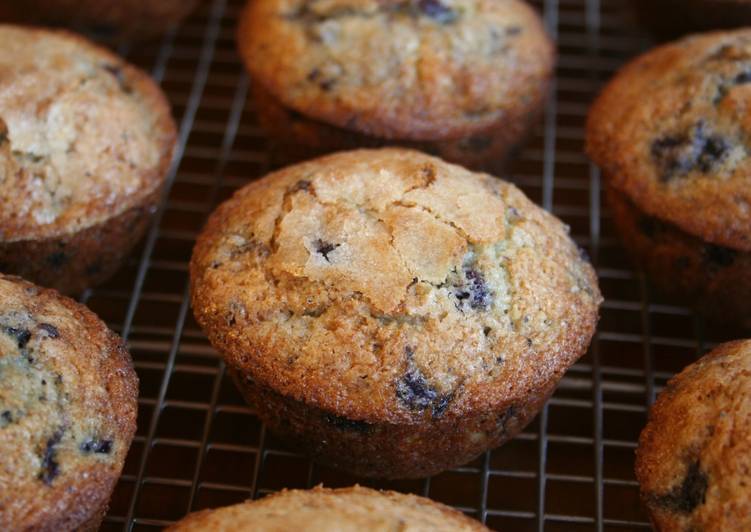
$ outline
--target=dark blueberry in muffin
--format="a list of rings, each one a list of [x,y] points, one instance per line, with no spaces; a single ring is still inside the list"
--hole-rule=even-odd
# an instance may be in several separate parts
[[[20,349],[24,349],[30,340],[32,335],[30,331],[26,329],[22,328],[5,327],[4,330],[7,335],[15,339],[19,348]]]
[[[490,305],[492,301],[492,295],[488,288],[482,273],[476,269],[470,266],[465,266],[462,271],[464,278],[454,285],[453,293],[458,302],[457,308],[464,310],[468,305],[470,309],[477,310],[486,310]]]
[[[450,404],[453,397],[451,394],[439,396],[438,398],[434,403],[432,407],[432,416],[435,418],[440,418],[444,413]]]
[[[468,282],[470,294],[470,306],[474,309],[487,309],[491,302],[491,296],[483,275],[477,270],[469,268],[465,270],[465,276]]]
[[[442,24],[448,24],[456,20],[457,16],[456,12],[444,4],[439,0],[419,0],[418,5],[421,12],[432,19]]]
[[[732,146],[730,142],[725,138],[710,132],[704,122],[699,121],[689,134],[668,135],[653,142],[651,148],[651,156],[661,171],[661,179],[666,182],[676,177],[682,177],[695,170],[707,173],[715,169],[722,162],[729,152]]]
[[[698,463],[695,462],[690,465],[686,474],[681,484],[675,487],[668,493],[651,497],[652,501],[657,505],[668,510],[688,514],[705,502],[705,498],[708,485],[708,480],[706,475],[701,469]]]
[[[431,406],[439,397],[439,393],[430,385],[422,371],[414,364],[413,357],[414,351],[410,346],[405,349],[407,356],[408,366],[406,371],[396,386],[396,394],[400,401],[408,408],[414,410],[423,410]]]
[[[58,329],[54,326],[48,323],[40,323],[38,327],[47,334],[48,337],[55,339],[59,337],[59,333]]]
[[[719,104],[726,96],[730,89],[739,85],[743,85],[751,82],[751,68],[740,72],[730,80],[725,80],[718,85],[717,94],[713,101],[715,104]]]
[[[62,429],[57,431],[47,440],[45,448],[41,458],[41,470],[39,474],[39,479],[43,482],[48,485],[52,483],[59,473],[59,465],[56,458],[56,447],[60,442],[63,435]]]
[[[422,410],[430,406],[434,400],[438,397],[436,390],[431,387],[420,370],[413,366],[409,368],[400,381],[397,386],[397,396],[403,404],[411,409],[418,410]]]
[[[112,449],[112,441],[107,439],[97,439],[93,438],[85,441],[81,443],[80,448],[82,452],[87,453],[109,454]]]
[[[318,239],[315,243],[315,248],[317,253],[323,256],[326,261],[331,262],[328,255],[336,249],[341,244],[334,244]]]

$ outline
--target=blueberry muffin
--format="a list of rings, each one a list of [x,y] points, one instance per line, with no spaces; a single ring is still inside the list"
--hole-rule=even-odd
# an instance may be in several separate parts
[[[381,491],[355,486],[350,488],[330,489],[319,487],[309,490],[282,491],[257,501],[251,501],[227,507],[193,513],[167,529],[168,532],[230,531],[258,531],[303,530],[314,532],[375,530],[444,531],[488,531],[486,527],[456,510],[422,497],[390,491]]]
[[[555,51],[538,15],[527,3],[517,0],[259,0],[250,2],[241,16],[238,40],[240,52],[252,76],[259,120],[275,141],[282,159],[297,159],[340,149],[401,143],[473,167],[483,167],[503,160],[525,135],[543,107],[554,66]]]
[[[630,252],[662,291],[699,307],[702,312],[720,321],[731,321],[747,327],[751,324],[751,168],[748,138],[751,126],[751,30],[696,35],[652,50],[625,66],[606,87],[590,111],[587,130],[587,150],[594,161],[601,167],[615,224]]]
[[[138,383],[130,358],[121,341],[88,309],[53,290],[39,288],[18,278],[0,275],[0,456],[0,530],[96,530],[106,510],[107,504],[121,471],[135,431]]]
[[[109,278],[144,232],[160,199],[175,140],[175,127],[163,94],[148,76],[110,53],[73,34],[0,25],[0,232],[0,270],[73,294]]]
[[[649,421],[641,435],[637,451],[636,472],[643,500],[649,511],[656,529],[661,531],[698,530],[751,530],[751,487],[748,480],[751,463],[751,340],[742,340],[722,344],[673,378],[650,410]]]
[[[194,314],[215,347],[222,353],[241,391],[271,429],[326,463],[360,474],[381,477],[417,477],[433,474],[468,461],[514,436],[534,417],[568,367],[586,351],[596,323],[600,299],[595,274],[570,239],[565,225],[532,203],[512,185],[411,150],[383,149],[345,152],[283,169],[245,187],[213,213],[196,245],[190,267]]]
[[[6,21],[44,22],[63,23],[88,26],[95,29],[111,32],[127,37],[152,37],[163,33],[186,17],[198,5],[198,0],[25,0],[21,3],[17,0],[0,0],[0,17]]]
[[[640,21],[645,25],[659,38],[673,38],[686,33],[727,28],[736,28],[751,25],[751,0],[633,0]]]

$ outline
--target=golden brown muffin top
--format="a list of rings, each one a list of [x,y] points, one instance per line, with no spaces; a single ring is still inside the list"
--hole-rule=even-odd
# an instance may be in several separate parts
[[[0,275],[0,456],[0,530],[24,530],[28,528],[74,529],[91,517],[90,513],[105,504],[119,475],[135,430],[138,383],[130,358],[120,340],[89,310],[52,290],[41,289],[18,278]]]
[[[554,49],[538,15],[524,1],[508,0],[258,0],[249,3],[242,16],[238,37],[241,54],[253,77],[281,103],[314,119],[379,137],[421,140],[456,138],[498,122],[508,111],[538,93],[553,71]]]
[[[296,530],[305,530],[313,532],[398,531],[488,531],[482,524],[451,508],[419,496],[388,491],[381,491],[355,486],[350,488],[330,489],[319,487],[309,490],[282,491],[257,501],[252,501],[213,510],[206,510],[194,513],[167,529],[169,532],[230,531],[255,531],[264,532]]]
[[[695,35],[657,48],[639,57],[624,67],[606,87],[590,111],[587,132],[587,150],[612,185],[629,196],[639,209],[676,225],[685,231],[712,243],[746,251],[751,250],[751,167],[749,136],[751,132],[751,29]]]
[[[175,131],[167,103],[160,91],[146,75],[108,51],[70,33],[0,25],[0,241],[11,241],[59,236],[90,226],[122,212],[155,190],[163,181],[173,148]]]
[[[655,526],[660,530],[751,530],[751,489],[748,476],[751,469],[751,339],[724,343],[684,370],[670,381],[651,409],[649,421],[641,435],[637,452],[636,472],[643,500],[649,509]]]
[[[349,418],[375,422],[416,422],[429,417],[460,416],[463,411],[499,408],[558,376],[586,350],[596,321],[600,295],[593,269],[582,259],[564,224],[532,203],[515,186],[411,150],[387,149],[345,152],[287,168],[243,188],[213,213],[195,248],[191,264],[193,312],[215,346],[226,355],[230,365],[283,394]]]

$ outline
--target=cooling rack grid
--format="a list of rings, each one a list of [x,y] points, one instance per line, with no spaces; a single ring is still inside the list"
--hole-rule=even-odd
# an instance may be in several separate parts
[[[587,355],[568,372],[556,394],[534,422],[515,440],[465,466],[429,479],[381,482],[359,479],[317,465],[289,451],[263,427],[226,376],[224,366],[192,318],[189,307],[187,265],[195,238],[211,208],[237,188],[268,171],[267,144],[247,95],[249,83],[235,50],[235,25],[244,0],[205,0],[193,16],[158,42],[136,44],[103,42],[151,73],[161,83],[171,101],[180,129],[169,194],[144,242],[123,270],[108,284],[85,294],[81,299],[127,340],[141,383],[138,431],[102,530],[156,530],[193,511],[259,497],[283,488],[306,488],[322,482],[329,486],[361,484],[421,494],[458,508],[497,529],[520,531],[636,530],[650,528],[638,501],[638,490],[633,473],[633,454],[648,406],[667,379],[711,345],[702,323],[686,309],[658,300],[642,277],[632,270],[615,237],[601,191],[599,176],[583,154],[584,122],[588,105],[604,81],[628,58],[650,46],[631,19],[626,0],[547,0],[535,2],[558,43],[559,61],[554,90],[542,123],[507,175],[533,199],[570,224],[575,240],[588,251],[598,271],[605,300],[598,332]]]

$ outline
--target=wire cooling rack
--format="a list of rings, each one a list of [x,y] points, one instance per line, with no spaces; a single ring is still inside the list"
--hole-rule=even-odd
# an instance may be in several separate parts
[[[249,83],[235,50],[235,25],[244,0],[205,0],[194,15],[159,41],[145,44],[110,44],[122,55],[151,72],[168,93],[179,125],[179,144],[170,178],[171,190],[143,244],[113,281],[84,295],[83,300],[127,340],[140,378],[139,428],[102,529],[107,530],[151,530],[160,528],[195,510],[234,503],[285,488],[362,484],[420,494],[456,507],[498,530],[631,530],[648,528],[633,473],[633,453],[650,404],[669,376],[690,362],[708,346],[702,323],[687,310],[656,299],[643,278],[632,270],[613,233],[607,208],[602,201],[599,175],[583,155],[584,122],[588,105],[604,81],[629,57],[649,46],[632,21],[626,0],[547,0],[536,3],[558,43],[559,61],[555,88],[542,123],[507,177],[571,226],[574,238],[590,252],[605,296],[599,330],[587,355],[567,373],[559,389],[535,421],[517,439],[461,468],[422,480],[372,482],[330,470],[287,450],[267,432],[227,378],[224,365],[193,320],[189,307],[187,262],[196,236],[211,209],[235,189],[268,172],[267,145],[247,96]]]

